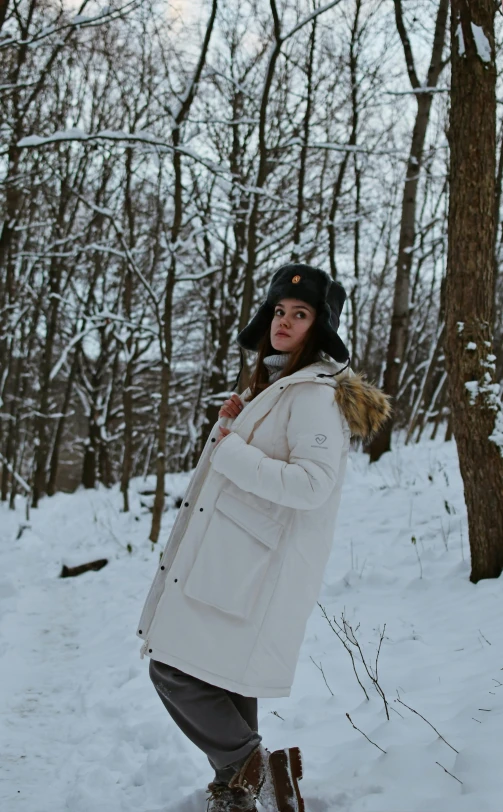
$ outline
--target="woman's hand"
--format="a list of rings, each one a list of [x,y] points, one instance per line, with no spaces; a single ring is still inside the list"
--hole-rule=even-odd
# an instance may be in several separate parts
[[[234,418],[239,415],[243,408],[242,402],[237,394],[234,394],[224,402],[218,414],[219,417],[227,417]],[[220,431],[216,441],[217,443],[231,432],[231,429],[220,427]]]
[[[220,432],[216,440],[216,445],[224,437],[231,433],[231,430],[227,428],[219,427],[220,428]]]
[[[218,414],[219,417],[223,416],[227,417],[234,418],[242,411],[243,405],[238,395],[234,393],[230,398],[225,401],[224,402]]]

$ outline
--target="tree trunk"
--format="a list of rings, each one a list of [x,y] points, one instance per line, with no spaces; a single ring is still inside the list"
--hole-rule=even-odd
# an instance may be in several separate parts
[[[494,41],[494,16],[496,9],[493,0],[452,0],[451,42],[452,60],[452,81],[449,132],[451,158],[446,297],[446,357],[453,432],[456,440],[467,508],[472,567],[470,580],[475,583],[484,578],[498,577],[503,569],[503,414],[498,384],[494,383],[494,357],[492,351],[493,294],[495,215],[495,154],[496,76]]]
[[[174,183],[174,210],[170,237],[171,259],[169,266],[164,303],[163,323],[159,324],[162,362],[161,383],[161,395],[157,438],[156,485],[151,528],[149,539],[154,543],[158,542],[165,499],[164,492],[166,440],[169,416],[169,403],[171,382],[172,334],[172,307],[176,278],[176,259],[177,243],[182,227],[183,205],[183,187],[181,153],[179,149],[181,142],[181,127],[189,113],[206,58],[217,10],[218,0],[213,0],[209,19],[197,66],[177,113],[172,131]]]
[[[60,291],[62,267],[57,261],[53,259],[49,273],[49,305],[46,320],[46,332],[41,362],[40,385],[40,397],[36,422],[36,431],[37,443],[35,455],[36,466],[34,475],[33,492],[33,507],[37,507],[40,497],[46,492],[47,472],[47,464],[50,451],[48,432],[48,417],[52,387],[50,375],[53,362],[53,352],[58,329],[60,302]]]
[[[412,88],[416,91],[417,111],[408,162],[403,197],[391,329],[388,344],[383,384],[383,390],[394,398],[398,392],[401,371],[405,358],[408,337],[410,277],[416,232],[416,210],[419,179],[424,147],[432,100],[432,93],[421,92],[422,88],[415,70],[411,46],[406,32],[402,15],[401,0],[395,0],[395,11],[398,30],[401,38]],[[437,15],[430,63],[427,79],[427,87],[435,88],[442,69],[441,57],[444,45],[448,11],[448,0],[440,0]],[[383,453],[390,450],[393,421],[391,418],[370,445],[370,461],[377,461]]]
[[[124,419],[123,455],[120,488],[123,495],[123,512],[129,512],[129,484],[132,470],[134,418],[133,399],[133,381],[134,375],[133,348],[134,344],[133,331],[130,326],[125,344],[126,358],[126,367],[122,392]],[[135,237],[135,222],[131,188],[132,172],[132,150],[127,150],[126,157],[125,206],[127,219],[130,250],[134,247]],[[131,266],[127,262],[124,272],[123,306],[125,318],[131,323],[132,319],[133,285],[133,278]]]
[[[300,155],[300,163],[297,196],[297,206],[295,218],[293,237],[292,262],[300,262],[303,255],[301,247],[301,240],[303,225],[303,218],[305,207],[305,188],[307,153],[309,138],[309,133],[312,107],[313,75],[313,71],[316,35],[316,17],[313,21],[310,42],[307,70],[306,107],[304,116],[302,145]]]
[[[55,434],[51,456],[49,470],[49,477],[47,487],[47,496],[53,496],[56,492],[56,484],[59,466],[60,451],[67,414],[70,406],[73,387],[78,365],[78,354],[80,350],[80,346],[78,346],[75,351],[74,357],[66,384],[64,398],[61,411],[61,416],[58,420],[57,428]]]

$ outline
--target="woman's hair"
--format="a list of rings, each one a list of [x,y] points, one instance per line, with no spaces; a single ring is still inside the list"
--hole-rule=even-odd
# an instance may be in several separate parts
[[[304,340],[291,354],[279,377],[284,377],[292,374],[306,366],[318,360],[320,348],[315,319],[306,333]],[[270,324],[258,344],[258,352],[255,366],[251,375],[249,384],[250,394],[245,402],[249,402],[269,386],[269,373],[263,361],[266,356],[279,353],[272,345],[270,338]]]

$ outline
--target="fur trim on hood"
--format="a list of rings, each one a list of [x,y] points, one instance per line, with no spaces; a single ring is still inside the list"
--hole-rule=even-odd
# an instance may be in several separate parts
[[[350,376],[341,378],[338,382],[334,396],[348,423],[352,435],[360,437],[367,442],[371,441],[392,413],[391,402],[391,397],[383,392],[377,387],[367,381],[362,373],[355,373]]]

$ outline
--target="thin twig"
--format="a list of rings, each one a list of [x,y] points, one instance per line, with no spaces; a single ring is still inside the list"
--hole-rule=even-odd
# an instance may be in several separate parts
[[[318,602],[324,616],[330,627],[334,632],[345,648],[349,654],[351,658],[353,669],[357,680],[364,693],[367,700],[369,700],[368,694],[359,677],[356,667],[354,659],[354,655],[352,651],[347,644],[338,630],[334,626],[327,614],[325,608]]]
[[[322,666],[321,663],[318,665],[314,660],[312,656],[310,658],[315,666],[321,671],[323,678],[328,689],[331,695],[334,696],[334,694],[329,686]]]
[[[384,692],[378,681],[378,661],[385,632],[386,625],[385,623],[381,633],[376,658],[375,673],[373,673],[372,668],[367,664],[360,644],[356,637],[355,632],[358,631],[359,625],[354,629],[347,621],[343,611],[342,616],[342,627],[337,621],[334,616],[333,623],[328,616],[324,607],[318,603],[327,622],[350,655],[355,675],[358,682],[364,693],[367,700],[369,700],[368,694],[358,674],[356,667],[354,653],[348,643],[355,647],[359,654],[362,663],[375,689],[384,702],[386,715],[388,720],[390,719],[388,705]]]
[[[398,697],[397,701],[406,707],[412,712],[421,717],[437,734],[456,754],[460,753],[450,744],[445,739],[439,732],[424,716],[414,709],[405,703]]]
[[[437,761],[435,763],[442,767],[443,770],[452,777],[456,780],[461,784],[463,784],[463,782],[454,775],[451,773]]]
[[[386,751],[384,750],[378,745],[374,742],[362,731],[357,727],[354,724],[349,714],[350,713],[346,713],[346,716],[352,725],[354,729],[361,733],[369,742],[375,746],[385,754],[386,754]]]
[[[384,692],[379,683],[377,677],[377,673],[378,659],[383,637],[384,637],[385,623],[383,631],[381,634],[379,646],[376,658],[376,671],[375,675],[367,664],[360,644],[355,635],[355,631],[359,628],[357,626],[354,631],[342,613],[342,618],[345,632],[347,637],[355,646],[359,652],[362,663],[366,671],[368,676],[372,682],[376,691],[383,700],[388,721],[390,719],[389,714],[387,701]],[[349,636],[347,632],[348,628],[350,632]]]

